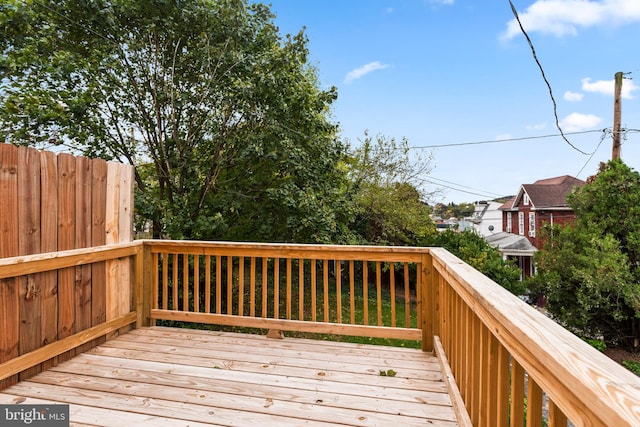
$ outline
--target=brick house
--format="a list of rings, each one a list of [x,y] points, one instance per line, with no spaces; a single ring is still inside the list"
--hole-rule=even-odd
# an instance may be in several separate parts
[[[500,208],[502,215],[503,232],[487,238],[488,242],[502,251],[504,258],[517,260],[524,276],[530,276],[534,274],[534,268],[532,260],[533,253],[542,247],[542,243],[539,232],[545,223],[561,225],[575,220],[575,215],[567,203],[567,195],[576,187],[582,186],[586,183],[579,179],[566,175],[558,177],[540,180],[530,184],[523,184],[515,197],[503,204]]]

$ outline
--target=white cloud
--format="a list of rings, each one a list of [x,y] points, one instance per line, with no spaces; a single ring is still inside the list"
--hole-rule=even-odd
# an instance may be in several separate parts
[[[361,67],[355,69],[349,72],[345,77],[345,83],[350,83],[353,81],[361,78],[367,74],[377,70],[389,68],[389,65],[380,63],[379,61],[375,61],[367,64]]]
[[[509,133],[504,133],[506,134],[498,134],[495,138],[495,140],[500,141],[505,140],[509,140],[513,138],[513,135]]]
[[[564,100],[571,102],[578,102],[582,100],[585,94],[568,91],[566,91],[563,96]]]
[[[540,123],[531,125],[526,125],[525,128],[527,130],[532,130],[537,131],[545,129],[547,125],[543,122],[544,123]]]
[[[582,81],[582,89],[587,92],[594,92],[613,96],[615,84],[613,79],[611,80],[602,80],[591,82],[591,78],[584,78]],[[639,88],[632,80],[627,79],[623,79],[621,94],[622,99],[633,99],[632,93]]]
[[[590,114],[572,113],[559,122],[564,132],[577,132],[585,130],[589,130],[594,128],[598,126],[602,121],[600,117]]]
[[[560,37],[567,35],[577,35],[578,29],[601,25],[621,25],[627,23],[640,21],[640,2],[636,0],[537,0],[523,12],[518,11],[520,20],[524,28],[528,33],[539,32]],[[500,37],[504,40],[509,40],[522,33],[515,17],[507,25],[506,29]]]

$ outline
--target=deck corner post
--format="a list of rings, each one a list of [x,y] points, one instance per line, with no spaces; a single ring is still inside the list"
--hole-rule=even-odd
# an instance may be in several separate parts
[[[135,293],[136,300],[135,304],[137,316],[136,328],[146,327],[151,325],[152,286],[152,270],[153,266],[150,245],[143,243],[139,247],[135,259]]]
[[[419,272],[420,278],[419,282],[420,290],[420,295],[418,303],[421,311],[421,323],[420,327],[422,331],[422,350],[426,352],[431,352],[434,348],[433,340],[434,330],[434,308],[433,291],[435,276],[433,269],[433,258],[431,252],[425,252],[421,258],[421,268]]]

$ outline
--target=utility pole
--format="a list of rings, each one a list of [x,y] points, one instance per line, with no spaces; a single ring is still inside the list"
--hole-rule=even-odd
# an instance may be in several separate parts
[[[614,112],[613,135],[612,160],[620,160],[621,144],[621,93],[623,77],[623,72],[617,72],[615,75],[614,102]]]

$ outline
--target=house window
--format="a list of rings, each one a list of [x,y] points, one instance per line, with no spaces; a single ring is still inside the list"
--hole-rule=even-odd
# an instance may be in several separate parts
[[[530,204],[530,200],[528,194],[525,193],[523,197],[523,203],[526,207],[527,206]]]
[[[506,215],[506,231],[507,233],[511,233],[512,231],[512,214],[511,212],[507,212]]]
[[[529,215],[529,237],[535,237],[536,226],[535,221],[535,212],[530,212]]]
[[[518,219],[519,233],[520,235],[524,235],[524,221],[525,217],[524,212],[519,212],[518,215]]]

